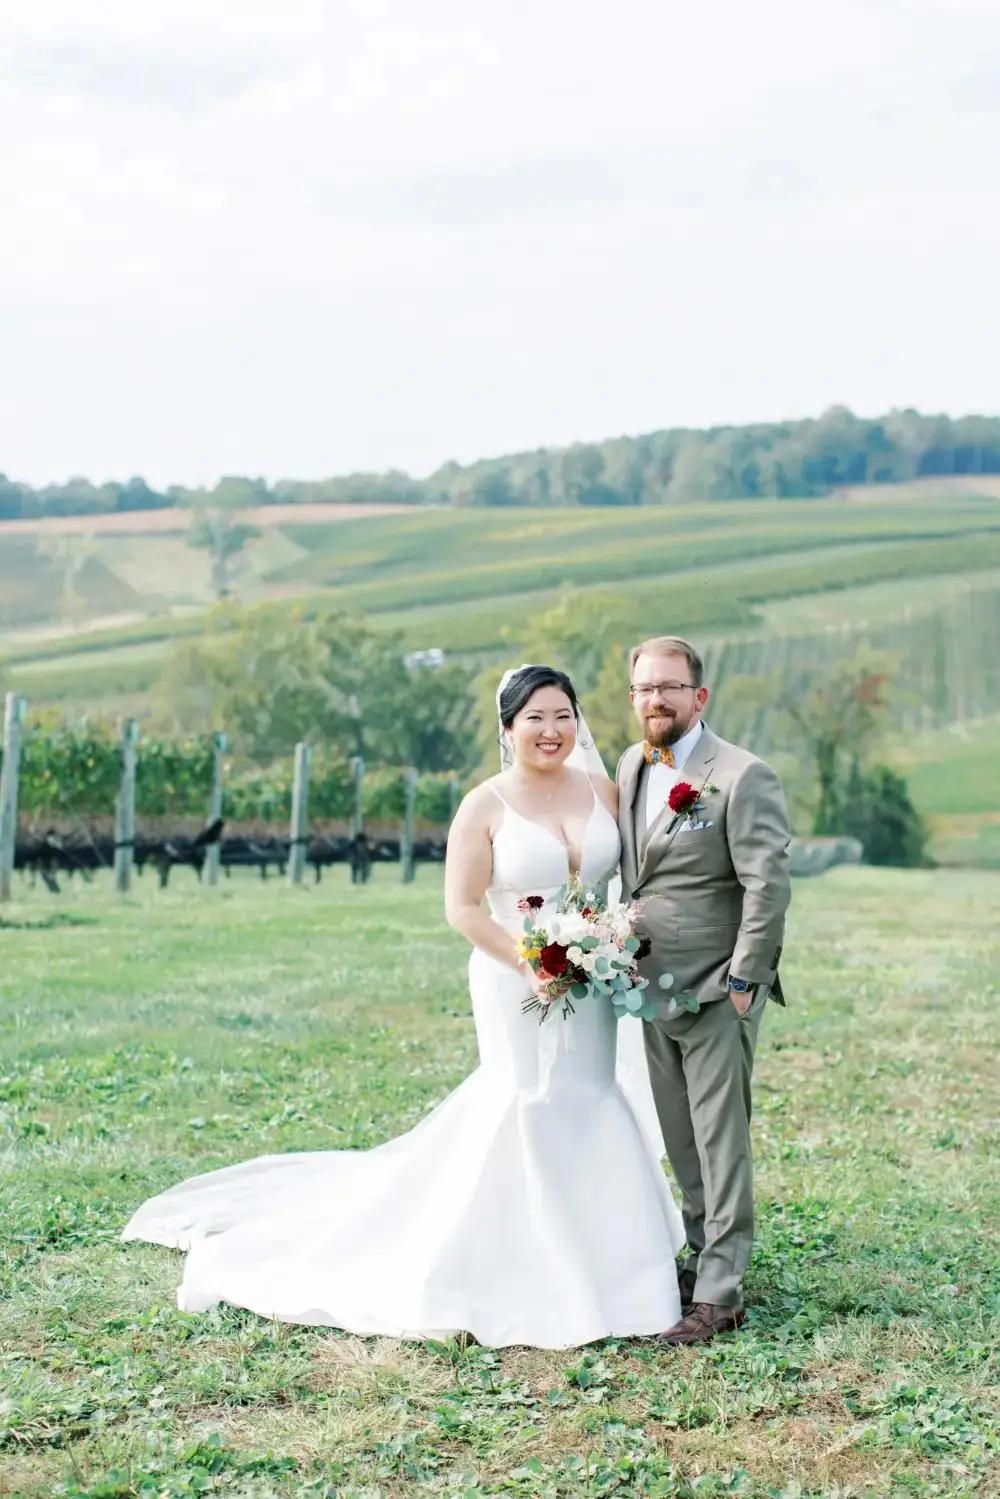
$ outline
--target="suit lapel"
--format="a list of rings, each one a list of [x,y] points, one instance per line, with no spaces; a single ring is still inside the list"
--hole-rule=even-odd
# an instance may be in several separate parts
[[[642,778],[640,774],[643,764],[641,744],[630,747],[623,764],[619,786],[619,822],[625,857],[622,861],[635,871],[638,866],[638,853],[636,835],[635,806],[638,789]]]
[[[669,833],[675,816],[666,804],[650,827],[644,843],[641,847],[641,856],[638,867],[638,879],[640,883],[647,879],[664,853],[673,845]],[[708,773],[717,753],[718,741],[705,724],[695,747],[680,773],[680,779],[698,787],[708,778]]]

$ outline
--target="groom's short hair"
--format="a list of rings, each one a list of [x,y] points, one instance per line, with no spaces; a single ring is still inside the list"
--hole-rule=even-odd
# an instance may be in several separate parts
[[[704,669],[702,658],[692,644],[681,637],[669,636],[661,636],[648,639],[632,647],[629,654],[629,675],[631,680],[638,657],[642,654],[664,655],[669,654],[681,654],[686,658],[692,685],[698,687],[702,686]]]

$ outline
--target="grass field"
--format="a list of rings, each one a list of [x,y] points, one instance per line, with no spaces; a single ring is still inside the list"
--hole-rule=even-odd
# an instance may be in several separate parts
[[[370,1146],[410,1126],[468,1072],[474,1056],[461,942],[442,926],[439,871],[401,888],[394,869],[380,869],[372,887],[352,892],[340,877],[303,891],[237,879],[207,897],[189,880],[118,903],[104,886],[54,897],[29,892],[0,919],[4,1146],[0,1492],[10,1496],[324,1495],[339,1499],[400,1499],[420,1495],[604,1496],[922,1496],[996,1493],[997,1198],[990,1115],[995,1099],[1000,878],[988,873],[889,873],[854,868],[795,885],[787,952],[788,1011],[766,1017],[756,1083],[759,1241],[749,1281],[750,1320],[744,1334],[695,1352],[622,1341],[560,1354],[402,1345],[270,1324],[230,1308],[192,1317],[174,1309],[179,1256],[116,1238],[135,1203],[186,1174],[264,1152]]]

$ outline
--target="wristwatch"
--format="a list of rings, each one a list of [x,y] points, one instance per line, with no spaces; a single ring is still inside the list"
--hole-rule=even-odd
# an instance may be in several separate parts
[[[756,987],[754,983],[745,979],[737,977],[730,977],[728,983],[729,988],[735,992],[742,993],[752,992]]]

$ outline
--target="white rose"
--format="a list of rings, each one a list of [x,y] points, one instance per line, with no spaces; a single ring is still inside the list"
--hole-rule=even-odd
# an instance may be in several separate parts
[[[578,944],[588,935],[589,929],[587,922],[578,915],[573,913],[568,913],[559,917],[559,931],[558,940],[565,945]]]
[[[577,946],[570,946],[567,951],[567,958],[570,963],[576,966],[580,965],[584,955],[582,949]]]

